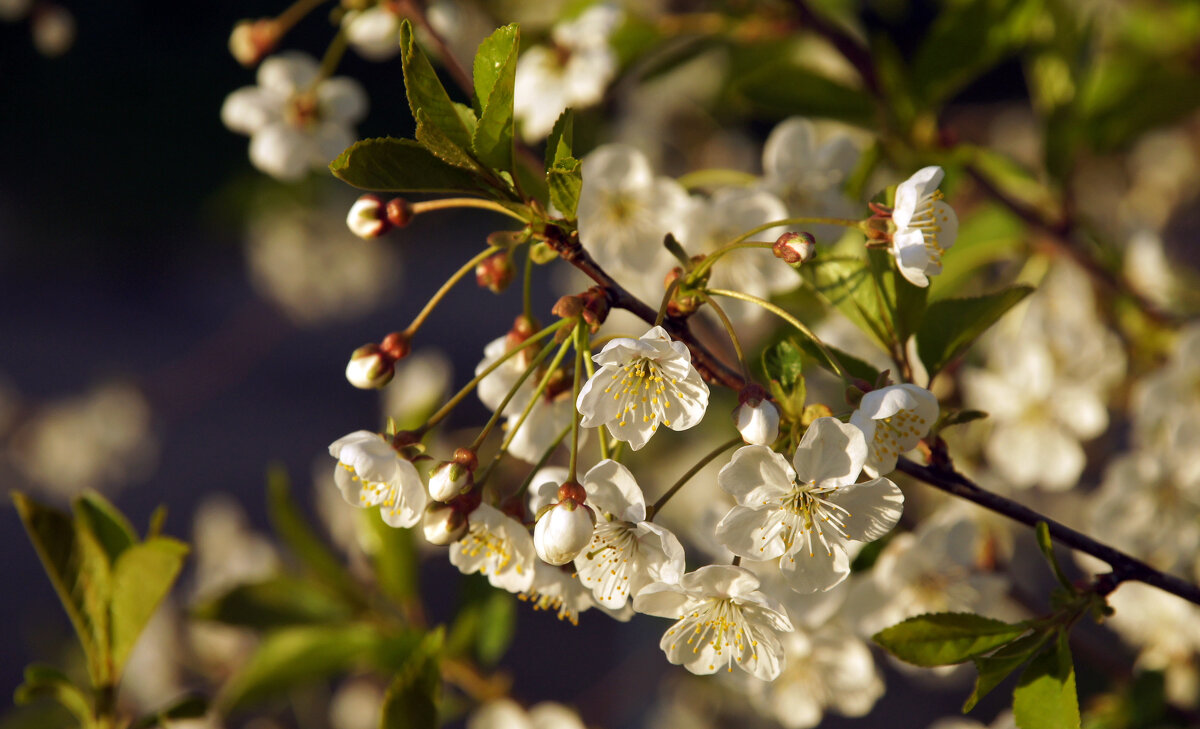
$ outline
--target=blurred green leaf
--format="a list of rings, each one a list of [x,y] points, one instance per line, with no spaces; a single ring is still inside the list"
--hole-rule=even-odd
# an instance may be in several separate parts
[[[891,343],[895,338],[884,303],[867,262],[861,259],[839,257],[817,258],[802,267],[802,274],[820,296],[829,304],[843,313],[863,331],[873,338],[887,352],[891,351]]]
[[[513,164],[513,139],[514,129],[513,110],[515,71],[520,42],[520,34],[516,23],[498,29],[482,42],[475,57],[473,66],[474,84],[479,117],[472,141],[472,149],[482,162],[498,170],[511,171]]]
[[[943,299],[929,304],[917,336],[918,351],[931,379],[948,364],[965,352],[972,342],[987,330],[1009,310],[1033,291],[1032,287],[1020,285],[982,296],[970,298]]]
[[[1074,588],[1062,569],[1054,553],[1053,543],[1049,531],[1048,523],[1039,520],[1035,530],[1037,542],[1040,550],[1047,561],[1059,582],[1066,589],[1073,592]]]
[[[439,725],[437,706],[440,687],[439,663],[436,658],[426,657],[415,665],[401,673],[388,688],[381,709],[380,729],[436,729]]]
[[[925,311],[928,288],[915,286],[896,272],[891,254],[886,250],[872,249],[868,251],[868,264],[887,318],[891,323],[890,329],[894,331],[898,343],[903,345],[918,328]]]
[[[1074,670],[1066,631],[1060,630],[1055,641],[1046,646],[1034,657],[1021,676],[1013,696],[1013,711],[1016,724],[1021,729],[1079,729],[1081,721]]]
[[[482,189],[478,180],[470,173],[444,163],[416,141],[388,137],[360,141],[348,148],[330,164],[330,170],[338,178],[357,188],[380,192],[446,192],[479,193]]]
[[[394,601],[404,604],[419,597],[419,558],[413,531],[408,529],[399,529],[388,526],[380,517],[377,508],[361,511],[363,527],[372,535],[373,543],[368,551],[375,571],[376,579],[381,590]]]
[[[446,640],[446,653],[457,656],[469,655],[486,664],[493,662],[502,656],[511,641],[515,623],[515,607],[510,594],[493,589],[485,579],[474,574],[461,579],[462,591],[458,602],[459,607]]]
[[[476,645],[476,654],[482,664],[489,666],[494,665],[501,659],[508,649],[514,636],[516,627],[516,605],[512,594],[498,590],[492,590],[490,595],[481,604],[479,629]]]
[[[566,220],[575,220],[582,182],[581,164],[578,160],[568,157],[556,163],[547,176],[549,188],[550,200]]]
[[[734,92],[764,112],[779,116],[800,115],[836,119],[862,126],[871,125],[875,115],[874,102],[865,91],[840,84],[790,60],[786,59],[768,64],[741,77],[734,83]]]
[[[449,96],[429,61],[414,40],[411,23],[406,19],[401,24],[399,36],[403,74],[406,93],[413,116],[420,123],[419,115],[425,117],[425,124],[460,149],[471,149],[472,132],[464,122],[464,117]]]
[[[195,694],[185,696],[172,702],[164,708],[140,718],[131,725],[130,729],[151,729],[155,727],[162,727],[168,729],[173,726],[173,722],[188,719],[198,719],[205,716],[209,707],[207,699]]]
[[[314,582],[283,575],[278,575],[256,583],[238,585],[222,595],[194,608],[192,613],[196,618],[259,629],[311,623],[334,624],[344,622],[352,617],[353,611],[347,603]]]
[[[156,537],[130,547],[116,561],[112,573],[111,611],[112,629],[112,659],[118,675],[127,660],[144,628],[159,605],[169,592],[178,576],[189,549],[186,544],[167,537]]]
[[[1015,625],[969,613],[937,613],[917,616],[885,629],[873,636],[873,640],[898,658],[912,664],[927,667],[961,663],[1012,641],[1029,630],[1024,625]]]
[[[1028,660],[1049,638],[1047,631],[1036,631],[1030,634],[1003,646],[986,656],[976,656],[972,658],[978,673],[972,693],[965,702],[962,711],[965,713],[973,709],[975,705],[1020,666]]]
[[[873,383],[877,381],[880,375],[880,371],[865,361],[840,349],[826,344],[826,348],[835,356],[848,375]],[[816,345],[806,338],[798,337],[793,340],[811,360],[831,373],[837,374],[826,360],[824,355]]]
[[[1182,118],[1200,107],[1200,73],[1181,64],[1167,64],[1137,57],[1131,54],[1120,54],[1100,61],[1090,68],[1079,94],[1079,112],[1085,123],[1083,128],[1093,146],[1102,153],[1119,149],[1147,131]]]
[[[75,590],[95,653],[89,655],[89,670],[94,686],[100,687],[113,683],[117,676],[112,657],[112,638],[110,608],[113,586],[112,567],[103,546],[91,531],[86,520],[77,514],[75,520],[75,556],[78,571]]]
[[[984,267],[999,261],[1015,258],[1024,243],[1025,231],[1024,226],[1016,216],[997,205],[987,205],[973,211],[970,215],[960,220],[960,228],[954,245],[942,258],[943,269],[941,273],[930,278],[929,297],[934,300],[947,298],[960,292],[975,276]]]
[[[65,708],[78,718],[81,726],[88,726],[91,721],[92,712],[91,703],[84,691],[77,687],[63,672],[48,666],[36,664],[27,667],[24,672],[24,682],[16,688],[14,695],[14,703],[20,707],[44,698],[54,701]]]
[[[98,493],[88,492],[75,501],[74,506],[77,515],[85,520],[89,529],[103,548],[108,557],[110,564],[114,563],[121,553],[137,542],[137,537],[131,524],[114,506]]]

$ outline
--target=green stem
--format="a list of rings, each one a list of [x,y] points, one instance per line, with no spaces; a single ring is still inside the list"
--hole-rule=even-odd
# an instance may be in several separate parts
[[[672,281],[665,292],[660,304],[654,324],[654,326],[659,326],[663,322],[670,302],[674,294],[679,287],[682,280],[682,276]]]
[[[585,326],[580,325],[575,327],[575,347],[576,353],[573,380],[572,395],[572,440],[569,464],[569,481],[577,482],[577,468],[579,445],[580,414],[576,405],[582,384],[583,360],[586,352],[590,351],[587,345],[587,330]]]
[[[551,341],[546,344],[533,359],[530,364],[512,386],[501,402],[497,406],[494,412],[470,446],[470,450],[477,451],[502,416],[507,406],[525,382],[537,369],[553,349],[555,343]]]
[[[695,475],[723,452],[742,441],[741,437],[737,436],[722,444],[704,456],[676,481],[647,511],[646,521],[651,521],[671,498]]]
[[[860,228],[862,221],[843,218],[823,217],[795,217],[777,220],[762,224],[743,233],[701,261],[691,273],[692,280],[712,266],[714,261],[734,249],[749,247],[772,247],[774,243],[754,243],[742,245],[748,239],[757,234],[775,227],[804,225],[813,224],[836,225],[851,228]]]
[[[523,287],[522,297],[524,317],[528,320],[533,321],[532,301],[533,245],[534,244],[530,243],[526,246],[526,256],[524,268]]]
[[[595,365],[591,357],[591,349],[597,344],[591,341],[589,336],[589,340],[587,353],[584,357],[584,364],[589,380],[595,376]],[[608,442],[603,429],[597,429],[600,454],[600,459],[603,460],[610,458]],[[578,397],[576,394],[576,403],[578,403]]]
[[[315,86],[322,81],[331,77],[336,70],[348,46],[348,39],[343,26],[335,35],[322,58],[320,69],[310,88],[315,91]]]
[[[426,432],[442,420],[468,395],[477,387],[480,382],[510,359],[563,327],[569,320],[563,319],[534,334],[519,345],[506,353],[479,373],[462,388],[435,413],[428,420],[417,432],[421,433]]]
[[[525,224],[530,223],[529,219],[510,209],[491,200],[463,197],[465,198],[447,198],[435,200],[414,202],[410,204],[412,215],[440,210],[460,208],[474,208],[490,210],[507,216]]]
[[[708,288],[705,293],[737,299],[755,304],[783,319],[794,327],[813,343],[822,353],[836,374],[844,380],[848,379],[846,372],[838,359],[809,328],[785,310],[771,302],[755,296],[736,291]]]
[[[477,265],[490,256],[498,252],[501,249],[495,246],[491,246],[472,258],[449,278],[430,299],[406,329],[404,333],[411,337],[420,327],[440,302],[448,293],[452,287],[465,276],[469,274]]]
[[[740,240],[725,245],[705,257],[689,274],[689,280],[696,281],[702,274],[708,270],[723,256],[735,250],[758,248],[773,248],[773,243],[753,241],[755,242],[747,242]]]
[[[710,306],[717,315],[729,336],[744,378],[747,382],[753,380],[746,360],[742,346],[731,321],[724,310],[704,291],[699,291],[700,295],[703,301]]]

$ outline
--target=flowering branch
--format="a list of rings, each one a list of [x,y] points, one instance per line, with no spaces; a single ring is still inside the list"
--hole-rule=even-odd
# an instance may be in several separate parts
[[[1200,606],[1200,588],[1180,578],[1164,573],[1137,559],[1047,517],[1023,505],[983,489],[959,473],[951,466],[922,466],[901,456],[897,465],[898,470],[941,490],[969,501],[1031,527],[1045,521],[1052,537],[1062,544],[1102,560],[1110,565],[1113,571],[1107,575],[1102,575],[1097,584],[1097,591],[1106,595],[1124,581],[1133,580],[1154,586]]]

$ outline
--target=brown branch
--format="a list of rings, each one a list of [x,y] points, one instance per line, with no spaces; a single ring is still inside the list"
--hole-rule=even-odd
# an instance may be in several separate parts
[[[1112,567],[1112,575],[1101,575],[1099,589],[1103,594],[1109,592],[1122,582],[1132,580],[1148,584],[1200,605],[1200,587],[1172,575],[1164,573],[1125,553],[1101,543],[1083,533],[1076,531],[1025,506],[982,488],[963,476],[951,467],[938,467],[922,466],[902,456],[897,465],[898,470],[945,492],[969,501],[1031,527],[1043,521],[1048,525],[1051,537],[1062,544],[1102,560]]]

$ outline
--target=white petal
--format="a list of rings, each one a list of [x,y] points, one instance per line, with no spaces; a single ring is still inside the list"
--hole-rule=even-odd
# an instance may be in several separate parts
[[[694,601],[687,595],[679,585],[658,582],[649,585],[640,591],[635,597],[633,602],[634,610],[640,613],[668,618],[678,618],[683,616]]]
[[[797,474],[783,456],[764,446],[745,446],[735,452],[732,460],[719,471],[717,479],[719,487],[736,498],[739,505],[753,507],[758,507],[768,503],[775,504],[791,490]]]
[[[321,120],[339,122],[346,126],[353,125],[362,119],[367,114],[368,102],[367,95],[361,84],[349,77],[334,77],[324,81],[317,86],[316,92]]]
[[[827,488],[851,484],[857,479],[867,458],[867,446],[862,430],[848,423],[843,423],[831,417],[817,418],[809,427],[794,454],[793,463],[797,478],[804,481],[815,481],[817,486]]]
[[[297,51],[289,51],[274,55],[264,60],[260,66],[257,75],[257,82],[260,87],[287,96],[304,91],[317,77],[320,68],[313,56]]]
[[[251,161],[257,168],[278,179],[285,181],[298,181],[306,175],[310,168],[309,151],[311,147],[308,137],[298,130],[284,123],[273,123],[257,131],[252,137],[249,152]]]
[[[221,108],[221,118],[226,127],[233,131],[250,136],[268,124],[281,118],[281,107],[278,99],[259,88],[251,86],[238,89],[227,96]]]
[[[786,551],[783,533],[778,527],[784,516],[784,512],[778,507],[772,506],[755,509],[743,506],[734,506],[716,526],[716,539],[735,554],[749,559],[766,560],[779,557]],[[773,535],[764,541],[762,537],[765,532]]]
[[[832,555],[819,549],[811,556],[802,548],[790,555],[786,555],[780,559],[780,569],[789,587],[796,592],[807,593],[827,590],[841,583],[848,577],[850,570],[850,561],[842,545],[836,543],[832,545]]]
[[[640,522],[645,518],[646,510],[644,495],[631,472],[622,464],[609,458],[599,462],[584,475],[583,485],[588,494],[587,503],[599,511],[608,513],[630,522]]]
[[[878,539],[893,529],[903,512],[904,497],[899,488],[891,481],[885,478],[879,478],[874,480],[842,487],[829,497],[830,501],[848,510],[849,514],[844,517],[844,526],[849,538],[861,542],[869,542]]]

